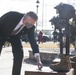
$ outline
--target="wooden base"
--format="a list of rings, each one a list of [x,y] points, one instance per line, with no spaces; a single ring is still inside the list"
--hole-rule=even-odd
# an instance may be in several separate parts
[[[25,71],[25,75],[74,75],[73,72],[74,74],[74,69],[72,67],[72,70],[71,68],[69,72],[57,72],[53,71],[50,69],[44,69],[41,71],[38,70],[34,71],[35,70],[31,71]]]

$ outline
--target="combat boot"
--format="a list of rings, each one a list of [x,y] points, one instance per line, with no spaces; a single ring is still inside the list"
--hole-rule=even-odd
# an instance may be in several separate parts
[[[50,67],[52,70],[59,72],[68,72],[71,68],[72,67],[70,61],[69,56],[65,55],[61,54],[63,55],[60,55],[60,59],[61,59],[59,63],[51,64]]]

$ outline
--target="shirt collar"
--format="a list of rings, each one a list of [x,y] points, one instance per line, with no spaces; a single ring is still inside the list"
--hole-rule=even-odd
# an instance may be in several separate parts
[[[21,26],[23,23],[23,18],[24,18],[23,16],[19,23]]]

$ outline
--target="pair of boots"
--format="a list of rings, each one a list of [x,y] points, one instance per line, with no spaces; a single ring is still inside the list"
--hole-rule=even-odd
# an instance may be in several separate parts
[[[61,54],[60,57],[61,61],[59,63],[51,64],[50,67],[52,70],[59,72],[68,72],[71,68],[72,67],[70,61],[70,60],[68,55]]]

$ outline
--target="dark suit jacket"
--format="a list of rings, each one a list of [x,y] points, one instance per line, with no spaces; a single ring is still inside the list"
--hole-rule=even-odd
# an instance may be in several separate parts
[[[1,33],[2,33],[5,34],[3,33],[10,35],[8,34],[12,34],[11,33],[19,22],[24,15],[25,14],[23,14],[16,12],[11,12],[13,11],[9,12],[3,15],[0,19],[0,29]]]
[[[20,21],[24,15],[25,14],[23,14],[16,12],[11,12],[13,11],[9,12],[3,15],[0,19],[0,34],[8,36],[12,36],[10,35],[16,26]],[[20,36],[24,34],[27,34],[29,39],[29,41],[33,50],[33,53],[38,53],[39,51],[38,46],[35,39],[34,34],[34,32],[35,26],[31,27],[33,28],[28,29],[25,27],[16,35],[14,36]]]

